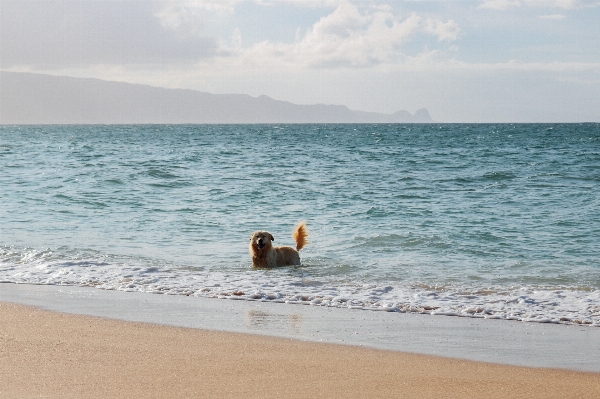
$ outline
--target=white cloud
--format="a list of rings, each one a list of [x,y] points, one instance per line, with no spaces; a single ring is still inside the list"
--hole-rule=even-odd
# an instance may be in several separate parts
[[[477,8],[483,9],[506,10],[516,8],[523,6],[546,8],[560,8],[569,10],[574,9],[600,6],[600,1],[596,0],[484,0]]]
[[[541,15],[538,17],[539,19],[550,20],[560,20],[566,18],[566,16],[561,14],[553,14],[551,15]]]
[[[346,2],[348,0],[324,0],[320,1],[314,0],[180,0],[176,1],[167,1],[160,10],[154,14],[160,21],[163,27],[170,29],[176,30],[186,27],[188,30],[190,25],[197,24],[203,12],[211,12],[219,15],[234,14],[237,5],[244,2],[252,2],[261,6],[271,6],[281,4],[305,8],[334,8]]]
[[[573,9],[583,6],[581,5],[586,2],[583,1],[575,0],[524,0],[527,5],[530,6],[553,8]]]
[[[214,56],[219,49],[216,37],[183,34],[179,30],[163,29],[154,16],[155,4],[143,1],[80,1],[75,8],[72,1],[0,1],[0,69],[22,67],[57,69],[76,66],[83,67],[91,65],[115,65],[181,63],[191,63]]]
[[[435,37],[440,41],[453,41],[458,38],[460,31],[457,23],[452,20],[445,21],[431,18],[425,19],[414,13],[403,19],[395,15],[387,8],[370,8],[361,9],[348,2],[342,2],[334,11],[317,22],[303,34],[298,34],[295,43],[287,43],[264,41],[245,49],[224,49],[228,53],[255,64],[264,64],[283,63],[299,67],[364,67],[381,64],[393,64],[401,62],[407,58],[402,52],[402,46],[414,36],[418,34],[423,34]]]
[[[493,63],[472,63],[455,60],[434,59],[430,62],[416,64],[417,57],[411,62],[402,67],[416,69],[415,66],[422,70],[427,69],[431,71],[447,71],[451,70],[456,71],[493,72],[507,71],[520,72],[537,72],[560,73],[590,73],[597,76],[600,75],[600,62],[522,62],[518,60],[511,60],[507,62]]]
[[[294,6],[306,8],[329,8],[336,7],[347,0],[253,0],[257,4],[267,6],[272,6],[278,4],[288,4]]]
[[[520,1],[516,0],[487,0],[478,6],[478,8],[484,9],[505,10],[513,8],[520,7],[521,5]]]
[[[243,0],[184,0],[182,1],[172,1],[165,3],[161,10],[154,14],[158,19],[164,28],[174,30],[179,30],[183,28],[197,33],[197,27],[201,16],[203,12],[213,12],[221,15],[235,13],[235,6]]]
[[[457,39],[459,35],[460,31],[458,25],[455,21],[451,20],[444,22],[440,21],[442,20],[427,19],[424,30],[428,33],[434,36],[438,36],[438,41],[445,41],[443,40],[453,41]]]
[[[558,8],[562,8],[566,10],[570,10],[578,8],[596,7],[600,6],[600,1],[596,0],[523,0],[526,5],[534,7]]]

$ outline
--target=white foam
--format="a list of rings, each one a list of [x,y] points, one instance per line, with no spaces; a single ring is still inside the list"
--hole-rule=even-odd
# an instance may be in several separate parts
[[[540,287],[471,287],[446,285],[440,288],[402,283],[380,285],[363,282],[349,282],[340,278],[326,277],[305,279],[285,272],[245,269],[238,272],[200,271],[181,268],[167,268],[131,262],[120,263],[107,260],[88,259],[64,260],[54,259],[51,251],[40,251],[12,252],[4,250],[0,259],[0,282],[34,284],[89,286],[109,290],[245,300],[259,300],[316,306],[452,316],[514,320],[543,323],[576,324],[594,326],[600,326],[600,291],[565,287],[559,290]]]

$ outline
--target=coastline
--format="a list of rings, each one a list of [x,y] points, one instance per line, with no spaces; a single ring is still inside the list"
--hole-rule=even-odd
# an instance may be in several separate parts
[[[216,299],[167,295],[160,295],[102,290],[86,287],[0,283],[0,301],[25,305],[56,312],[99,317],[109,319],[195,329],[267,336],[311,342],[347,345],[398,352],[438,356],[448,358],[518,366],[549,368],[600,373],[600,329],[595,327],[532,323],[503,320],[466,318],[438,315],[393,313],[308,306],[304,305],[256,301]]]
[[[567,398],[596,398],[600,393],[600,374],[551,369],[519,367],[341,345],[323,344],[275,337],[185,328],[52,312],[21,305],[2,302],[0,306],[0,359],[0,397],[93,398],[120,397],[232,397],[265,398],[286,396],[293,397],[365,397],[374,398],[405,397]]]

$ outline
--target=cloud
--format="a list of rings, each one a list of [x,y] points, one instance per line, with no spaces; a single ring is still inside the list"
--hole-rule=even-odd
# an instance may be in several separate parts
[[[166,31],[153,15],[151,3],[139,1],[85,1],[74,7],[72,2],[62,1],[1,1],[0,6],[0,68],[26,67],[51,69],[77,66],[84,67],[91,65],[120,65],[143,64],[164,65],[168,63],[192,63],[215,55],[219,50],[216,38],[204,36],[182,37],[174,32]]]
[[[253,0],[257,4],[267,6],[271,6],[281,4],[291,5],[293,6],[305,8],[333,8],[338,6],[347,0]]]
[[[0,68],[54,69],[79,67],[88,68],[92,65],[116,66],[145,64],[163,68],[167,65],[181,65],[225,59],[241,68],[247,63],[266,66],[276,64],[304,68],[368,67],[374,65],[402,63],[406,58],[402,48],[416,36],[448,43],[457,40],[461,31],[457,22],[414,14],[396,15],[390,5],[358,3],[354,4],[346,0],[309,1],[305,0],[253,0],[259,7],[285,3],[297,7],[323,7],[327,11],[323,17],[308,28],[299,29],[295,40],[285,41],[274,38],[249,44],[243,40],[244,31],[235,26],[225,27],[218,33],[213,30],[223,16],[230,23],[242,0],[186,0],[155,3],[143,1],[86,1],[75,7],[69,1],[47,1],[43,2],[13,1],[1,2],[0,27],[2,42],[0,49]],[[209,19],[207,26],[203,26],[203,19]]]
[[[177,30],[184,28],[194,33],[199,33],[197,27],[204,12],[213,12],[219,15],[230,14],[235,13],[235,6],[243,0],[185,0],[181,1],[174,1],[166,2],[160,10],[153,14],[159,20],[161,25],[166,29]]]
[[[517,0],[486,0],[476,8],[484,9],[505,10],[513,8],[520,7],[521,6],[521,2]]]
[[[560,20],[566,18],[566,16],[561,14],[553,14],[551,15],[541,15],[538,17],[539,19],[550,20]]]
[[[201,23],[202,16],[207,13],[213,13],[221,16],[229,14],[235,14],[236,6],[245,0],[180,0],[165,2],[159,11],[154,14],[159,20],[162,26],[168,29],[177,30],[184,29],[190,32],[197,33],[198,29],[193,28]],[[333,8],[338,6],[348,0],[324,0],[320,1],[312,0],[246,0],[245,2],[251,2],[261,6],[273,6],[282,4],[287,5],[304,8]]]
[[[300,34],[294,43],[286,43],[267,41],[260,42],[246,49],[239,50],[239,56],[253,63],[265,63],[281,62],[304,67],[366,67],[380,64],[401,62],[407,57],[402,52],[402,46],[415,35],[422,34],[434,37],[439,41],[455,41],[461,33],[458,24],[452,20],[444,21],[438,19],[421,17],[414,13],[403,19],[393,14],[389,8],[376,8],[370,7],[362,9],[348,2],[342,2],[333,12],[322,18],[306,31],[304,35]],[[229,53],[234,55],[236,51],[232,49]]]
[[[452,20],[445,22],[440,21],[442,20],[428,19],[425,24],[424,31],[432,35],[438,37],[438,41],[452,41],[457,40],[459,35],[460,31],[458,24]]]
[[[419,62],[422,58],[418,57],[403,65],[404,69],[439,71],[461,71],[484,72],[490,72],[494,73],[503,71],[510,72],[528,72],[565,73],[586,73],[594,75],[597,79],[600,74],[600,62],[522,62],[518,60],[511,60],[507,62],[491,63],[472,63],[450,59],[429,58],[426,62]]]
[[[507,10],[524,6],[544,8],[550,8],[575,9],[592,7],[596,7],[600,6],[600,1],[596,0],[484,0],[477,8],[482,9]]]
[[[573,9],[583,7],[585,3],[589,2],[578,0],[523,0],[529,6],[539,7],[552,8]]]

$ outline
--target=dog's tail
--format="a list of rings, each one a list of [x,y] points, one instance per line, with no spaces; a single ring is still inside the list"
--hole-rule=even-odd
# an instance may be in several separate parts
[[[300,221],[296,226],[293,232],[293,237],[296,243],[296,248],[298,252],[305,246],[309,243],[308,238],[309,234],[307,226],[305,221]]]

